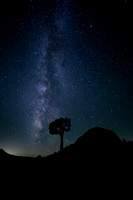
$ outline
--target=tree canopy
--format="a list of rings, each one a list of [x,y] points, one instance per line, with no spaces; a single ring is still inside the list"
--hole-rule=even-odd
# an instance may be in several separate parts
[[[67,118],[63,118],[57,119],[54,121],[50,123],[49,128],[49,133],[53,135],[60,135],[61,139],[60,150],[64,149],[63,148],[63,138],[64,132],[67,132],[71,130],[71,121],[70,119],[66,117]]]

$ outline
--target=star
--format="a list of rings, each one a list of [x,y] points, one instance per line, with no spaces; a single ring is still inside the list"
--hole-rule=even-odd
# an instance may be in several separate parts
[[[14,152],[20,153],[24,155],[33,155],[41,154],[45,156],[58,150],[58,138],[50,136],[49,131],[49,124],[56,119],[67,117],[71,119],[72,125],[71,133],[64,139],[65,145],[71,144],[88,129],[96,126],[100,126],[111,129],[117,133],[122,137],[133,139],[132,130],[133,113],[132,108],[133,97],[132,92],[133,88],[132,51],[132,23],[126,23],[133,17],[131,16],[129,20],[127,13],[131,13],[129,7],[122,5],[128,3],[127,0],[115,2],[109,0],[107,4],[100,3],[92,0],[88,7],[87,2],[66,0],[43,1],[32,0],[18,3],[12,4],[9,0],[0,2],[1,14],[0,49],[0,59],[1,63],[0,72],[0,146],[4,148],[11,149],[15,148]],[[8,13],[6,19],[4,13]]]

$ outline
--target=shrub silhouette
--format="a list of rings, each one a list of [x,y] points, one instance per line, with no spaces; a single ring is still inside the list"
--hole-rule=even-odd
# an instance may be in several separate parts
[[[61,119],[56,119],[56,120],[50,123],[49,128],[49,133],[53,135],[58,135],[56,134],[60,135],[61,140],[60,145],[60,151],[64,150],[63,149],[63,140],[64,132],[67,132],[71,130],[71,120],[68,118],[59,118]]]

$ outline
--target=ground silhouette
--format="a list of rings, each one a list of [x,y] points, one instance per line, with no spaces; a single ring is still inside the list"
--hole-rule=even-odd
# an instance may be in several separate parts
[[[98,127],[95,128],[89,130],[80,137],[79,137],[75,143],[67,147],[61,152],[56,153],[49,156],[45,158],[46,160],[51,161],[55,161],[67,164],[71,162],[71,165],[80,165],[81,161],[85,166],[89,167],[90,163],[94,165],[97,163],[103,164],[104,166],[104,162],[108,162],[111,164],[117,160],[121,158],[122,160],[123,153],[122,155],[123,149],[123,147],[125,152],[127,151],[126,147],[123,142],[113,131],[106,129]]]
[[[112,170],[125,169],[128,165],[128,171],[133,165],[133,142],[131,141],[121,140],[117,135],[117,134],[110,130],[98,127],[90,129],[80,137],[79,137],[75,143],[71,145],[66,147],[61,151],[55,153],[45,157],[38,156],[35,158],[16,156],[10,155],[5,152],[1,148],[0,153],[0,157],[1,165],[13,167],[19,166],[19,169],[28,170],[32,169],[40,173],[44,173],[45,169],[53,171],[53,169],[74,170],[74,169],[78,170],[78,173],[82,172],[86,173],[91,172],[95,170],[101,170],[102,172],[108,170]]]
[[[98,198],[106,196],[106,200],[109,197],[116,197],[116,193],[120,196],[123,192],[126,186],[129,186],[132,180],[132,176],[133,166],[132,162],[133,158],[133,142],[120,139],[113,131],[97,127],[89,130],[80,137],[79,137],[75,143],[69,146],[64,148],[60,153],[60,151],[45,157],[38,156],[35,158],[22,157],[10,155],[5,152],[1,148],[0,153],[0,171],[4,178],[1,181],[2,184],[5,179],[7,184],[10,180],[13,186],[13,192],[14,190],[14,183],[21,189],[21,193],[25,192],[26,184],[29,192],[29,187],[34,188],[30,194],[34,196],[36,190],[37,192],[37,197],[42,197],[42,194],[48,196],[46,194],[47,190],[55,196],[59,197],[60,192],[61,193],[66,195],[64,196],[70,198],[73,194],[75,198],[82,196],[83,199],[87,197],[94,198],[98,196]],[[117,189],[120,188],[120,191]]]

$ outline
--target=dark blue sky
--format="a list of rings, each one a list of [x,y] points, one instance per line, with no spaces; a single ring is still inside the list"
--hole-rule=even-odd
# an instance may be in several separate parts
[[[122,138],[133,140],[133,130],[132,126],[133,116],[133,66],[132,53],[133,39],[132,8],[131,1],[118,0],[117,2],[112,0],[106,1],[90,0],[86,1],[66,0],[25,0],[21,1],[13,0],[0,0],[0,103],[0,147],[13,154],[22,155],[30,155],[35,156],[39,154],[44,156],[59,150],[60,137],[56,136],[51,136],[48,129],[49,123],[58,118],[63,117],[70,117],[72,124],[71,132],[66,133],[64,139],[65,146],[75,142],[77,138],[90,128],[97,126],[112,129]]]

